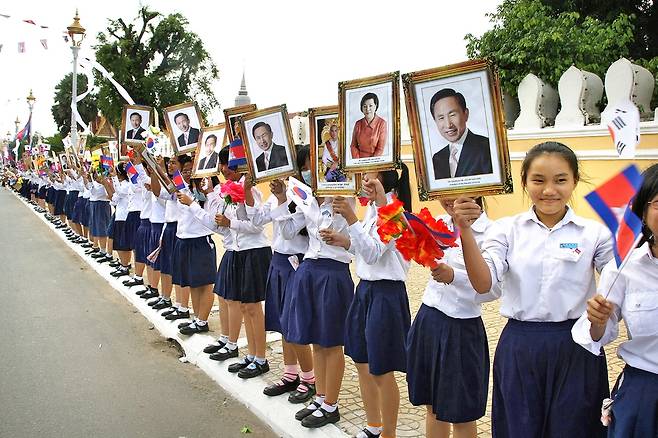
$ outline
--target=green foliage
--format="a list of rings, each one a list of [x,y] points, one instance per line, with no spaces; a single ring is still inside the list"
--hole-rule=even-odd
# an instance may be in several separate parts
[[[494,14],[488,14],[494,27],[478,38],[470,34],[466,35],[468,58],[489,58],[498,66],[502,89],[515,96],[519,82],[529,73],[533,73],[549,83],[556,85],[561,75],[572,65],[603,77],[611,63],[623,56],[628,56],[628,49],[635,39],[634,30],[634,17],[625,13],[620,13],[609,21],[604,22],[592,16],[584,16],[575,11],[556,12],[539,0],[504,0]]]
[[[71,116],[72,82],[72,73],[69,73],[59,82],[55,89],[54,105],[50,108],[59,132],[62,136],[66,136],[70,132]],[[97,102],[96,97],[90,94],[78,103],[78,111],[84,122],[88,124],[95,120],[98,114]],[[77,86],[78,94],[87,89],[87,77],[78,73]]]
[[[185,17],[178,13],[165,16],[142,6],[136,19],[131,23],[127,23],[122,19],[110,20],[106,32],[99,33],[98,38],[99,44],[95,47],[97,60],[109,71],[113,73],[115,80],[123,86],[136,103],[161,108],[191,100],[196,101],[205,115],[217,102],[211,87],[213,81],[218,78],[218,71],[198,35],[185,29],[189,23]],[[119,126],[122,108],[125,102],[112,85],[103,78],[99,82],[100,87],[98,98],[100,110],[114,126]]]

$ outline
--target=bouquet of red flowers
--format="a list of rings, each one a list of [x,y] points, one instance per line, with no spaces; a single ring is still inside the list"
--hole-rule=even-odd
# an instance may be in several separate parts
[[[418,215],[404,211],[402,203],[395,198],[392,203],[378,209],[378,233],[382,241],[386,243],[395,238],[395,246],[406,260],[414,260],[419,264],[433,269],[438,265],[437,261],[443,258],[445,249],[457,246],[456,241],[458,234],[457,229],[452,233],[443,220],[435,220],[427,208],[423,208]]]
[[[222,215],[228,206],[240,203],[245,201],[244,185],[233,181],[229,180],[220,186],[220,194],[222,195],[224,202],[224,207],[222,213]]]

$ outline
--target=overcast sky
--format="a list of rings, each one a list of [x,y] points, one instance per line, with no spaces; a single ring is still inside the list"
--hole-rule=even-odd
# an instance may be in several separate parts
[[[190,22],[189,29],[199,34],[219,69],[220,77],[213,88],[222,108],[231,107],[239,88],[243,67],[246,72],[247,88],[253,102],[262,108],[286,102],[289,112],[305,110],[310,107],[337,104],[337,82],[398,70],[404,73],[466,60],[464,35],[470,32],[479,36],[491,27],[485,13],[494,11],[499,0],[472,0],[450,3],[433,0],[376,1],[336,0],[332,2],[247,0],[223,2],[155,0],[139,2],[134,0],[90,1],[56,0],[1,2],[0,14],[11,15],[10,19],[0,18],[0,60],[2,79],[0,83],[0,137],[4,138],[7,132],[14,133],[16,116],[23,126],[28,116],[26,98],[31,87],[37,99],[33,115],[33,129],[50,136],[57,130],[51,114],[55,86],[71,69],[71,50],[60,35],[70,23],[78,5],[82,24],[87,30],[87,38],[83,45],[88,49],[95,44],[97,33],[106,28],[108,18],[133,19],[142,3],[162,13],[181,12]],[[211,114],[211,123],[222,122],[221,108]],[[38,25],[48,26],[47,31],[21,21],[28,18]],[[25,53],[18,53],[18,42],[25,42]],[[48,50],[43,49],[40,39],[48,39]]]

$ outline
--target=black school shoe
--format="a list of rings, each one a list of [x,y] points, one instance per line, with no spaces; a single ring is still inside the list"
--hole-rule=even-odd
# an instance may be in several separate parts
[[[145,284],[144,283],[143,279],[131,278],[133,279],[127,280],[123,282],[124,286],[131,287],[141,285]]]
[[[95,260],[99,263],[103,263],[108,262],[113,260],[113,257],[109,255],[104,255],[106,256],[98,258]]]
[[[246,367],[242,369],[238,372],[238,377],[244,379],[248,379],[259,376],[265,373],[270,371],[269,364],[267,360],[262,364],[260,364],[254,360],[254,361]]]
[[[299,376],[295,380],[291,381],[286,381],[282,379],[281,381],[274,384],[268,386],[264,388],[263,393],[268,396],[278,396],[295,390],[300,382]]]
[[[128,267],[118,266],[116,270],[110,273],[110,275],[116,278],[120,278],[120,277],[129,275],[129,269]]]
[[[170,307],[172,304],[171,300],[167,299],[162,299],[157,303],[152,306],[153,309],[158,310],[164,309]]]
[[[337,423],[340,419],[340,415],[338,406],[334,412],[329,412],[320,407],[319,410],[322,414],[322,416],[309,415],[304,418],[301,422],[301,426],[308,428],[318,428],[326,425],[332,423]]]
[[[85,239],[85,240],[81,245],[82,248],[92,248],[93,245]]]
[[[307,390],[303,392],[299,391],[295,388],[290,394],[288,398],[288,402],[295,404],[304,403],[311,399],[316,393],[316,389],[315,384],[308,383],[301,380],[300,385],[305,386]]]
[[[184,319],[189,318],[190,314],[189,315],[189,311],[181,312],[181,311],[177,309],[177,310],[170,314],[165,317],[166,320],[172,321],[180,319]]]
[[[96,248],[91,247],[85,251],[86,256],[87,255],[94,254],[98,252],[100,252],[100,250]]]
[[[149,288],[149,292],[143,293],[145,294],[140,295],[140,298],[145,299],[150,299],[154,298],[159,297],[159,292],[155,289],[153,289]]]
[[[120,265],[121,264],[120,261],[116,260],[114,260],[108,265],[111,267],[118,268]]]
[[[165,317],[170,315],[176,312],[177,310],[177,308],[173,306],[161,313],[161,316]]]
[[[92,254],[91,255],[92,258],[97,259],[102,257],[106,257],[108,255],[98,250]]]
[[[210,355],[209,357],[211,360],[222,361],[226,360],[230,358],[236,358],[240,355],[239,354],[238,348],[231,350],[225,347],[224,347],[216,353]]]
[[[241,361],[231,364],[227,368],[229,372],[233,373],[237,373],[248,366],[253,362],[249,360],[247,356],[245,356]]]
[[[315,401],[314,401],[308,405],[295,413],[295,419],[299,421],[303,420],[303,419],[312,414],[315,410],[320,408],[321,404],[320,404]],[[308,409],[312,406],[315,407],[312,409]]]
[[[179,323],[177,327],[180,329],[188,326],[193,323],[191,322],[193,321],[189,321],[185,322]]]
[[[374,434],[371,432],[366,428],[365,428],[361,430],[359,433],[359,435],[363,435],[368,438],[378,438],[382,435],[380,434]]]
[[[204,348],[203,352],[207,354],[213,354],[217,352],[227,344],[223,342],[218,339],[217,341],[209,345]]]
[[[197,333],[208,332],[209,328],[207,323],[201,326],[196,324],[197,323],[193,323],[189,325],[180,329],[179,333],[183,335],[192,335]]]

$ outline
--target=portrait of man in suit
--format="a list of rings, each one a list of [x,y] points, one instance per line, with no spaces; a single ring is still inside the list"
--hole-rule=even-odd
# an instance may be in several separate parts
[[[143,133],[145,132],[145,128],[141,127],[142,121],[142,114],[136,112],[131,113],[129,118],[132,129],[128,130],[126,134],[126,139],[131,139],[143,141],[144,139]]]
[[[177,141],[180,148],[191,144],[196,144],[199,140],[199,136],[200,130],[196,128],[190,126],[190,120],[187,114],[180,112],[175,115],[174,120],[175,124],[182,133],[177,137]]]
[[[432,156],[434,175],[435,180],[457,177],[487,174],[492,173],[492,164],[490,147],[488,138],[470,131],[467,126],[469,113],[464,96],[460,93],[450,88],[444,88],[435,93],[430,100],[430,112],[439,132],[447,144]]]
[[[252,129],[252,134],[259,148],[263,151],[256,159],[257,171],[261,172],[289,165],[285,147],[281,145],[278,145],[273,142],[273,133],[270,125],[264,122],[257,122]]]
[[[200,159],[196,170],[209,170],[217,168],[218,158],[218,152],[215,151],[217,142],[217,135],[211,134],[206,137],[203,148],[204,155]]]

